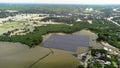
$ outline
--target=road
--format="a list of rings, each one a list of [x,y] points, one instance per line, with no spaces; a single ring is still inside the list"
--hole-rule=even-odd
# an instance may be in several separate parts
[[[115,18],[114,17],[110,17],[106,19],[108,20],[119,26],[120,26],[120,24],[119,24],[111,19]]]

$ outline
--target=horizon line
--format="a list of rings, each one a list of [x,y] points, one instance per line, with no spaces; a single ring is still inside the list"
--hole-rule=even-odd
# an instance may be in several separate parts
[[[54,5],[120,5],[120,4],[85,4],[79,3],[81,4],[76,3],[78,4],[72,3],[29,3],[31,2],[26,3],[18,2],[19,3],[15,2],[1,2],[0,4],[37,4],[35,5],[39,4],[37,5],[41,4],[45,5],[43,4]]]

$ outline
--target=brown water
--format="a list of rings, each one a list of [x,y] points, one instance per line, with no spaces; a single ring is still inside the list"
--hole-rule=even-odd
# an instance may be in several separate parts
[[[49,52],[50,51],[46,48],[44,48],[37,46],[35,48],[31,48],[31,50],[28,46],[18,43],[14,43],[4,42],[0,42],[0,68],[28,68],[29,64],[30,65],[41,57],[45,55],[45,54]]]
[[[28,66],[35,62],[37,60],[41,57],[42,57],[48,53],[51,51],[49,49],[38,46],[37,46],[34,48],[30,48],[26,45],[25,45],[18,43],[2,42],[0,42],[0,68],[28,68]],[[91,44],[93,46],[96,48],[98,48],[102,46],[98,43],[97,43],[94,41],[93,40],[97,38],[97,37],[98,36],[93,33],[89,31],[83,30],[82,31],[76,32],[73,34],[86,35],[84,34],[90,35],[91,41],[92,41]],[[61,62],[65,61],[70,60],[72,61],[73,60],[77,60],[78,59],[74,59],[76,58],[72,56],[69,52],[65,53],[63,51],[59,51],[59,55],[61,53],[63,53],[68,56],[64,56],[64,58],[69,58],[66,60],[64,60],[66,59],[62,60],[63,56],[61,58]],[[56,60],[53,59],[55,58],[51,59],[52,57],[49,59],[45,59],[50,61],[47,61],[50,62],[53,60],[54,60],[53,62],[57,63],[56,62],[60,63],[59,62],[57,58],[56,59]],[[38,64],[38,67],[35,68],[39,68],[39,66],[41,64],[41,68],[42,66],[42,64],[41,63],[42,63],[46,64],[44,63],[46,62],[42,61],[40,64]],[[56,56],[55,54],[52,56],[56,57]],[[56,52],[55,50],[56,54],[58,54],[57,51]],[[76,62],[78,61],[74,61]],[[71,59],[72,57],[72,60]],[[54,67],[54,64],[53,65]]]

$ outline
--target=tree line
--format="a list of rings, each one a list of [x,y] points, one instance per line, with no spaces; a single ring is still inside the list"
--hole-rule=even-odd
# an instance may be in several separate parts
[[[108,42],[114,46],[116,47],[120,47],[120,38],[118,34],[117,36],[117,32],[120,28],[118,27],[114,24],[109,21],[105,20],[95,20],[94,19],[93,24],[89,24],[89,23],[85,21],[83,22],[76,22],[72,25],[74,26],[71,26],[63,24],[51,24],[44,26],[35,27],[35,30],[32,32],[25,35],[21,35],[7,36],[3,36],[5,35],[0,36],[0,41],[16,42],[19,42],[27,45],[31,47],[32,47],[41,43],[43,39],[42,36],[49,33],[56,33],[60,32],[65,33],[71,33],[84,29],[88,29],[97,34],[98,34],[99,38],[97,39],[98,41],[103,40]],[[115,26],[117,27],[114,27]]]

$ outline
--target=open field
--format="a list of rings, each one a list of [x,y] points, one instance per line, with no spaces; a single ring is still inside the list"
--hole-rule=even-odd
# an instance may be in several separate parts
[[[23,24],[19,22],[8,22],[0,26],[0,35],[4,33],[8,33],[6,32],[11,31],[15,29],[19,29],[25,26],[21,25]]]
[[[21,23],[19,22],[6,22],[6,23],[0,26],[0,28],[8,29],[9,28],[13,28],[11,27],[15,28],[16,26],[16,28],[21,26]]]
[[[41,26],[49,24],[64,24],[61,22],[62,23],[58,22],[60,23],[56,22],[49,21],[45,22],[41,21],[40,20],[46,17],[48,17],[48,14],[18,14],[18,15],[11,17],[4,18],[0,18],[0,31],[2,31],[0,34],[0,35],[4,33],[8,33],[6,32],[11,31],[15,29],[26,29],[24,28],[30,29],[31,33],[32,31],[33,33],[34,27]],[[23,31],[18,31],[14,33],[11,35],[17,35],[15,33],[18,33]],[[25,35],[27,33],[21,33],[23,34],[19,34],[21,35]],[[43,17],[40,17],[41,16]]]

